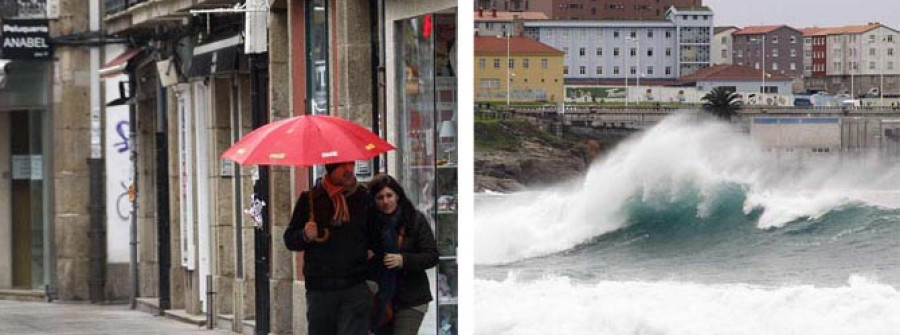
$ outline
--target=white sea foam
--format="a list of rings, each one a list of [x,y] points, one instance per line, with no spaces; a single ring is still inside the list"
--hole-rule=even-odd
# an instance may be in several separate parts
[[[721,285],[706,285],[678,282],[602,282],[590,284],[578,284],[565,277],[553,277],[531,282],[521,282],[514,278],[501,281],[475,280],[475,334],[505,335],[556,334],[611,334],[699,335],[710,334],[750,335],[767,334],[871,334],[897,334],[900,329],[900,294],[895,288],[858,276],[852,276],[845,287],[823,288],[810,286],[766,287],[739,284]]]
[[[630,198],[637,197],[647,202],[665,203],[679,198],[688,192],[698,191],[702,198],[696,213],[701,217],[708,213],[709,205],[723,184],[738,184],[744,188],[747,196],[743,209],[748,213],[756,208],[764,210],[757,224],[760,229],[777,228],[798,219],[807,218],[815,219],[841,206],[860,203],[891,208],[900,208],[900,166],[886,167],[875,161],[854,159],[820,158],[800,162],[797,158],[776,157],[756,145],[748,136],[725,124],[714,122],[701,122],[685,117],[670,117],[645,133],[625,142],[592,166],[582,184],[574,186],[568,185],[510,195],[477,204],[476,210],[476,262],[480,264],[500,264],[566,250],[595,237],[622,227],[627,219],[623,211]]]

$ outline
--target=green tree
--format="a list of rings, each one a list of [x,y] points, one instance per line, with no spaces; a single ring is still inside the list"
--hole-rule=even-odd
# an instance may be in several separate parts
[[[739,99],[739,95],[731,90],[721,87],[716,87],[702,98],[703,102],[703,109],[707,112],[715,116],[724,120],[730,120],[742,108],[742,103]]]

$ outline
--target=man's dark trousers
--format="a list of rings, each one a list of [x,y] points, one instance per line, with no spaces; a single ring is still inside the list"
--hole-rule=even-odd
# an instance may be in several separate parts
[[[363,282],[345,289],[335,290],[310,290],[306,291],[308,328],[310,335],[367,335],[368,331],[370,301],[368,289]]]

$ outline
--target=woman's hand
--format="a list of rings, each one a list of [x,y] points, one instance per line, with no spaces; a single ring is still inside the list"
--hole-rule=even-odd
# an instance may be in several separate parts
[[[401,268],[403,267],[403,256],[400,254],[391,254],[389,253],[385,255],[384,260],[384,264],[388,269]]]

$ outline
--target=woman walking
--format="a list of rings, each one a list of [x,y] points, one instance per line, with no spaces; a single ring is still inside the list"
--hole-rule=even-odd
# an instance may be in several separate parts
[[[425,215],[414,207],[397,181],[389,175],[378,175],[369,184],[369,191],[374,201],[371,218],[374,230],[370,237],[374,239],[370,244],[376,246],[375,255],[373,259],[378,290],[375,296],[374,311],[370,329],[377,335],[417,334],[432,297],[427,276],[425,270],[434,267],[438,261],[438,253],[433,232]]]

